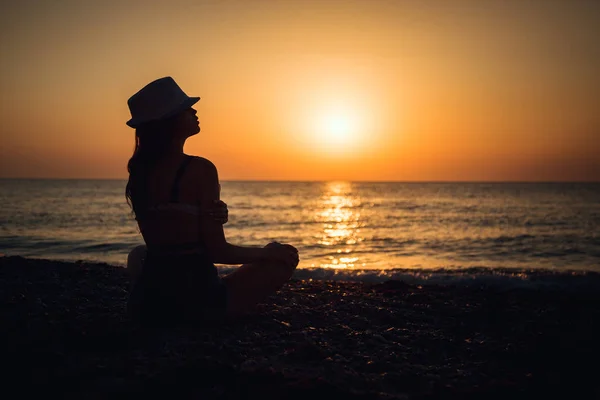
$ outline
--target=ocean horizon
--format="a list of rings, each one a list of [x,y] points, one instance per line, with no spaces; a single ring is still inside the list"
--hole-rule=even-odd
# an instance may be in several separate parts
[[[300,250],[301,259],[296,275],[301,278],[376,281],[391,279],[406,279],[436,281],[481,279],[499,281],[526,276],[549,277],[600,272],[600,182],[433,182],[261,181],[223,180],[221,197],[229,206],[229,221],[225,226],[227,241],[240,245],[261,246],[273,240],[292,244]],[[68,261],[88,261],[124,266],[129,249],[143,242],[124,196],[125,179],[90,179],[2,178],[0,182],[0,254]],[[232,267],[218,266],[225,271]]]
[[[511,184],[600,184],[600,180],[537,180],[533,181],[525,180],[433,180],[358,180],[336,179],[310,180],[300,179],[302,180],[287,179],[283,180],[277,179],[220,179],[220,183],[227,182],[233,183],[238,182],[277,183],[329,183],[334,182],[357,183],[392,183],[396,184],[400,183],[413,184]],[[82,178],[72,177],[66,178],[44,177],[0,177],[0,181],[14,181],[18,180],[23,181],[116,181],[127,182],[127,178]]]

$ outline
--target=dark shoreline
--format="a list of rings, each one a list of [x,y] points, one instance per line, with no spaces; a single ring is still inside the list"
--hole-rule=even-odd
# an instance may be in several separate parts
[[[131,325],[125,313],[128,279],[124,268],[88,263],[71,263],[16,257],[0,257],[0,289],[3,377],[22,396],[35,393],[71,398],[102,398],[145,395],[178,398],[306,398],[310,396],[356,398],[466,399],[561,397],[600,398],[600,384],[597,380],[597,362],[600,358],[598,338],[600,319],[600,295],[596,292],[559,291],[519,288],[501,291],[486,287],[420,286],[394,281],[379,284],[321,281],[293,281],[265,303],[259,312],[243,321],[210,328],[182,328],[160,332],[142,331]]]

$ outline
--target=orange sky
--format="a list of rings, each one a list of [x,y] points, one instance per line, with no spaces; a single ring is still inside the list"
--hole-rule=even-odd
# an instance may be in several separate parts
[[[405,181],[419,180],[536,181],[600,180],[600,48],[596,42],[600,34],[600,2],[588,1],[324,1],[51,1],[22,0],[3,7],[0,19],[0,177],[126,178],[125,166],[133,147],[133,131],[124,124],[129,117],[126,99],[149,81],[171,74],[188,94],[203,97],[197,107],[203,132],[187,141],[186,152],[210,158],[218,167],[221,179],[327,180],[331,179]]]

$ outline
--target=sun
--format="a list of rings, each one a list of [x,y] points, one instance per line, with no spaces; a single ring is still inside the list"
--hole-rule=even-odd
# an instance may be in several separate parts
[[[363,153],[372,147],[371,140],[374,136],[373,114],[371,110],[372,104],[368,104],[361,96],[348,94],[341,89],[336,92],[311,94],[312,101],[307,101],[296,115],[297,135],[294,139],[296,143],[300,144],[306,151],[317,154],[323,159],[350,159]]]
[[[340,142],[348,139],[351,132],[351,124],[349,120],[346,116],[340,115],[331,115],[326,118],[324,122],[324,129],[325,133],[331,137],[331,139],[337,142],[340,141]]]
[[[323,112],[318,119],[315,131],[318,141],[327,151],[340,152],[346,151],[356,145],[359,126],[356,116],[349,112]]]

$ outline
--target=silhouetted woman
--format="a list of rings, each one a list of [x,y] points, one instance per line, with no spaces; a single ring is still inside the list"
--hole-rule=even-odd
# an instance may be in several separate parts
[[[293,246],[272,242],[263,247],[243,247],[227,243],[222,226],[227,216],[226,205],[220,201],[220,188],[216,166],[207,159],[184,154],[183,149],[186,139],[200,132],[199,122],[193,107],[200,97],[188,97],[170,76],[150,83],[130,98],[128,104],[132,117],[126,124],[136,129],[134,153],[128,164],[129,180],[126,189],[126,197],[133,210],[146,246],[138,246],[128,255],[128,268],[131,272],[133,284],[128,305],[131,315],[143,324],[164,326],[184,322],[203,322],[238,316],[252,310],[257,303],[280,288],[291,276],[298,263],[298,252]],[[220,277],[214,264],[244,264],[227,275]]]

